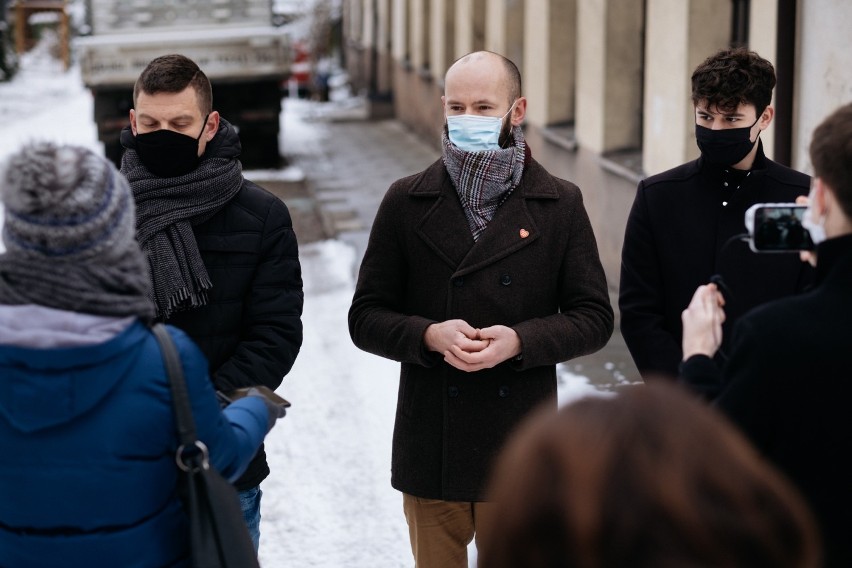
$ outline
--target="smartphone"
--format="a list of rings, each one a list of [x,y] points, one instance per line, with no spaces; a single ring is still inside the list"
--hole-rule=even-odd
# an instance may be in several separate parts
[[[802,223],[807,206],[793,203],[759,203],[750,207],[745,213],[745,224],[748,231],[750,248],[755,252],[796,252],[814,249],[814,245],[809,233]]]
[[[217,397],[223,402],[228,404],[246,396],[248,392],[251,388],[257,389],[266,399],[277,405],[287,408],[291,406],[291,403],[266,386],[261,385],[250,387],[245,387],[224,393],[220,391],[216,391]]]

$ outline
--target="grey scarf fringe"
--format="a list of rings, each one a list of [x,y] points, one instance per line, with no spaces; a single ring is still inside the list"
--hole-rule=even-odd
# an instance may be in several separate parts
[[[207,289],[212,288],[212,282],[207,278],[202,279],[196,279],[196,286],[194,290],[187,287],[183,287],[175,291],[173,295],[167,299],[168,303],[167,307],[169,312],[177,311],[181,306],[185,304],[189,307],[196,307],[207,304]]]

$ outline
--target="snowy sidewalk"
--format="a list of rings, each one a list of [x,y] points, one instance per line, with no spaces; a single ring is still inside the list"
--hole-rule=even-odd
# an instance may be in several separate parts
[[[279,392],[294,404],[267,438],[267,451],[272,474],[261,486],[263,490],[261,556],[263,568],[294,567],[399,567],[412,565],[400,495],[390,487],[391,436],[396,399],[397,365],[356,349],[349,339],[346,319],[353,288],[351,267],[355,255],[351,246],[332,240],[304,246],[301,250],[305,286],[304,343],[298,359]]]

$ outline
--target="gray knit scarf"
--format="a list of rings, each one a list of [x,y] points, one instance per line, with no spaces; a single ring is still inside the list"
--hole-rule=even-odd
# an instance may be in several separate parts
[[[208,290],[213,286],[201,257],[192,227],[209,219],[237,194],[243,182],[240,160],[212,156],[201,160],[197,169],[183,176],[174,178],[158,178],[148,171],[133,148],[126,148],[122,158],[121,171],[129,181],[136,204],[137,239],[148,259],[152,282],[152,298],[156,306],[158,319],[167,320],[172,313],[206,304]]]
[[[512,132],[513,144],[508,148],[488,151],[470,152],[462,150],[450,142],[445,127],[443,134],[443,161],[457,192],[470,227],[474,240],[478,239],[500,206],[520,182],[523,174],[526,146],[524,135],[520,126],[514,126]]]
[[[106,265],[97,259],[84,261],[77,260],[39,259],[13,251],[7,251],[0,255],[0,304],[5,305],[35,304],[52,308],[89,314],[120,317],[137,316],[146,323],[154,320],[154,308],[149,297],[150,282],[147,277],[147,267],[141,254],[128,254],[120,261]]]

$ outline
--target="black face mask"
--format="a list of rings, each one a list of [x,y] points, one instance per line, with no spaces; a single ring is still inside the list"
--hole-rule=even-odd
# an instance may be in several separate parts
[[[704,158],[711,163],[723,166],[731,166],[743,160],[753,148],[756,141],[752,142],[750,138],[751,129],[759,121],[760,115],[749,127],[715,130],[695,124],[695,132],[697,144]]]
[[[149,171],[159,177],[167,178],[178,177],[188,174],[197,168],[199,163],[198,148],[200,138],[206,126],[208,115],[204,121],[204,125],[197,138],[166,129],[162,129],[147,133],[136,135],[136,150],[142,162]]]

